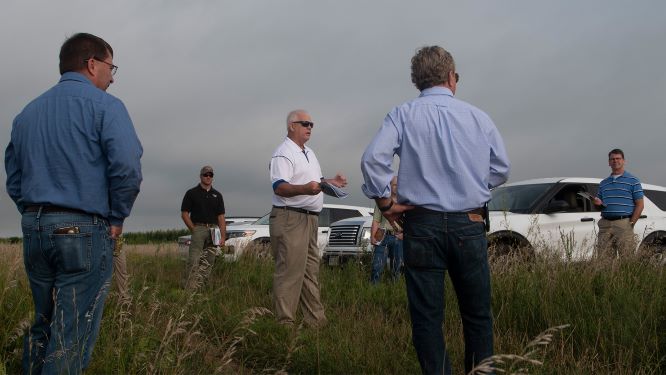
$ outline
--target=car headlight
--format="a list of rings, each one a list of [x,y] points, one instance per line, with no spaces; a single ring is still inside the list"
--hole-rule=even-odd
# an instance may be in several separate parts
[[[246,230],[244,231],[238,231],[226,232],[226,239],[229,239],[243,237],[250,237],[256,233],[256,230]]]
[[[368,228],[363,228],[361,234],[361,240],[364,241],[369,241],[371,236],[371,230]]]

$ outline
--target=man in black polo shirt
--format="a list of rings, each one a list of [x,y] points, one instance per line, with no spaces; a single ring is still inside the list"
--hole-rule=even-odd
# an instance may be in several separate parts
[[[186,192],[181,205],[181,217],[191,233],[191,241],[188,258],[185,285],[186,289],[196,289],[204,283],[210,274],[215,260],[216,250],[211,235],[211,229],[220,228],[220,244],[224,244],[226,230],[224,201],[221,193],[212,187],[214,174],[212,166],[204,166],[200,172],[200,183]]]

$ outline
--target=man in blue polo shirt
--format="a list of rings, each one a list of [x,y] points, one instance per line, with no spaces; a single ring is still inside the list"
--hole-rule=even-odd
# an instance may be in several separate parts
[[[594,200],[594,204],[602,207],[601,218],[598,223],[599,229],[597,248],[598,255],[606,257],[615,257],[618,252],[620,256],[631,254],[636,244],[634,236],[633,227],[640,216],[644,207],[642,187],[639,180],[624,169],[625,160],[623,151],[619,149],[614,149],[609,152],[609,165],[612,171],[611,175],[601,182],[597,196]]]

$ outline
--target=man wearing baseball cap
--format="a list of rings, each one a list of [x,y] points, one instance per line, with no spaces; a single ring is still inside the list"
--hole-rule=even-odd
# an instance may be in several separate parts
[[[196,289],[204,283],[210,274],[216,256],[216,252],[211,235],[211,228],[219,228],[221,237],[220,244],[224,243],[226,230],[224,200],[221,193],[212,187],[214,172],[211,166],[206,165],[200,169],[200,181],[197,185],[186,192],[181,205],[181,217],[191,233],[191,241],[187,264],[187,272],[185,276],[185,289]]]

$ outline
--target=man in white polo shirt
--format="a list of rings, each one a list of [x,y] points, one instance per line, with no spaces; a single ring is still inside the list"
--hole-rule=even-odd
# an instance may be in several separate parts
[[[323,195],[321,191],[320,183],[325,181],[338,187],[345,187],[347,183],[346,178],[340,174],[331,179],[323,179],[320,165],[312,149],[304,145],[310,138],[314,124],[309,114],[303,110],[293,110],[287,117],[287,138],[275,150],[270,163],[270,176],[274,193],[272,200],[273,206],[269,222],[271,245],[275,262],[275,271],[273,281],[273,295],[276,317],[280,324],[294,325],[296,311],[300,303],[305,324],[312,327],[321,327],[327,322],[320,298],[320,290],[318,281],[319,265],[319,254],[317,242],[318,215],[323,206]]]

